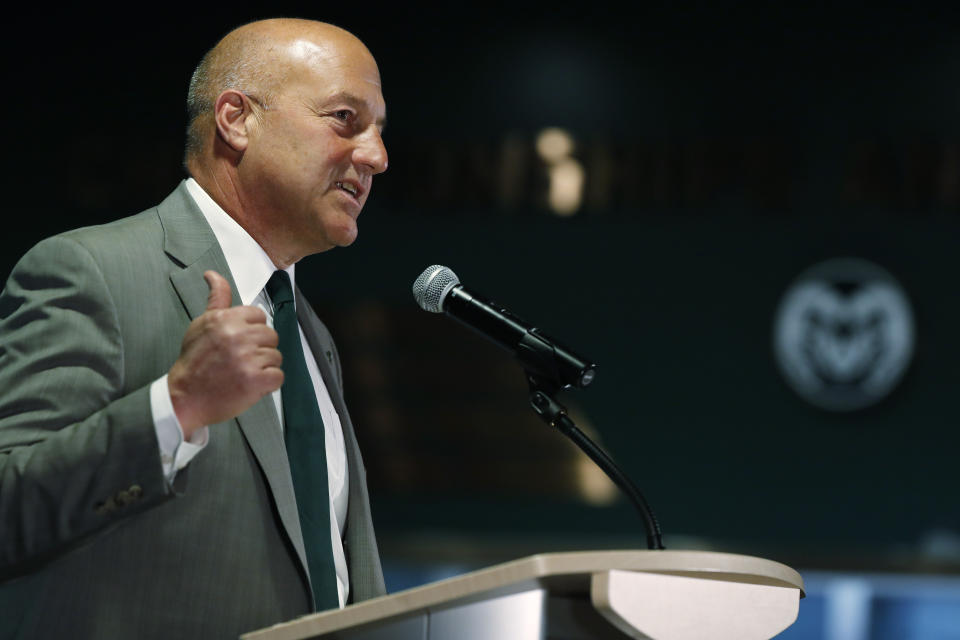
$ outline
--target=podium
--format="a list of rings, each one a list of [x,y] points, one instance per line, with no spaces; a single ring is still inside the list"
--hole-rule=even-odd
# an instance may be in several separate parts
[[[711,551],[592,551],[536,555],[330,611],[313,614],[242,635],[241,640],[619,640],[626,638],[662,640],[757,640],[772,638],[796,621],[804,587],[800,574],[783,564],[749,556],[713,552]]]

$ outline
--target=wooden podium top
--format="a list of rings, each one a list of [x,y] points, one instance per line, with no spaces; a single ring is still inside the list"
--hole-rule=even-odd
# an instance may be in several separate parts
[[[591,576],[597,572],[616,570],[671,575],[720,581],[792,588],[804,595],[803,581],[798,572],[780,563],[755,557],[724,553],[697,551],[644,550],[640,551],[595,551],[541,554],[509,562],[352,605],[340,610],[332,610],[309,615],[243,635],[241,640],[285,640],[308,637],[354,627],[366,623],[405,615],[454,602],[461,604],[524,591],[535,588],[546,588],[556,595],[590,594]]]

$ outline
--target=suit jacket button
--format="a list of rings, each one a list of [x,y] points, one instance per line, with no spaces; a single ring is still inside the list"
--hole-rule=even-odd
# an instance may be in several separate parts
[[[138,485],[134,483],[127,491],[130,497],[134,500],[138,499],[142,496],[143,492],[142,488]]]
[[[125,506],[133,501],[131,494],[126,490],[121,490],[116,494],[115,499],[118,505]]]

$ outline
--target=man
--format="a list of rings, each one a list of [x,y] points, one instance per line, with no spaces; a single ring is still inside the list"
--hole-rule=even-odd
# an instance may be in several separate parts
[[[17,263],[0,301],[0,638],[225,638],[314,611],[385,593],[370,514],[363,466],[342,396],[339,361],[332,340],[308,304],[290,289],[295,263],[304,256],[352,243],[373,176],[387,169],[387,156],[381,137],[385,111],[377,65],[366,47],[348,32],[324,23],[285,19],[250,23],[230,33],[207,54],[191,80],[186,165],[191,176],[157,207],[112,224],[69,232],[41,242]]]

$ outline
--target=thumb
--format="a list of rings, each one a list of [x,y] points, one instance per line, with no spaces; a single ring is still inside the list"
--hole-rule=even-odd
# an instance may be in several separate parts
[[[225,309],[231,307],[232,295],[228,281],[216,271],[209,270],[204,273],[204,277],[210,289],[207,306],[207,310],[220,309]]]

